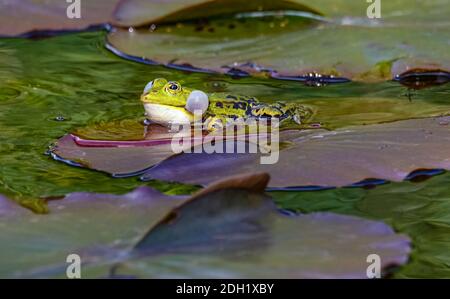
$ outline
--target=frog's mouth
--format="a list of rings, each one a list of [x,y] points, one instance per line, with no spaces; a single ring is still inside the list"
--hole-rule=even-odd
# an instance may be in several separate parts
[[[140,96],[143,103],[147,118],[151,121],[164,125],[177,124],[192,124],[196,118],[198,119],[202,117],[209,107],[209,102],[208,95],[201,91],[197,90],[192,91],[188,96],[184,106],[179,106],[156,103],[149,101],[145,98],[145,89],[144,91],[144,95]]]
[[[148,103],[144,103],[144,107],[146,114],[147,118],[156,123],[166,126],[173,124],[191,124],[194,120],[194,115],[183,107],[179,107],[168,105]]]

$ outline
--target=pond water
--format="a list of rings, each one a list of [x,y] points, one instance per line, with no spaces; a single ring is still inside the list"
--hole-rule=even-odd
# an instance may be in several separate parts
[[[127,61],[114,55],[104,48],[105,32],[98,31],[63,35],[40,39],[1,39],[0,45],[0,193],[8,195],[19,203],[38,212],[46,212],[44,198],[61,196],[74,191],[125,193],[140,185],[147,184],[170,194],[191,193],[196,187],[154,181],[142,182],[135,178],[112,178],[106,174],[64,165],[45,154],[49,146],[64,134],[88,125],[117,120],[143,120],[143,108],[138,99],[146,83],[154,78],[163,77],[206,92],[221,91],[255,96],[263,101],[281,100],[301,102],[315,109],[314,121],[330,129],[353,125],[387,122],[404,119],[439,115],[450,110],[450,89],[448,84],[417,90],[411,90],[397,82],[367,84],[354,82],[321,86],[308,86],[298,82],[252,78],[234,79],[226,76],[185,72]],[[411,262],[395,274],[399,277],[450,277],[450,249],[450,175],[446,173],[422,182],[391,183],[371,189],[353,188],[307,192],[272,192],[280,207],[304,211],[331,211],[383,220],[412,237],[415,247]]]

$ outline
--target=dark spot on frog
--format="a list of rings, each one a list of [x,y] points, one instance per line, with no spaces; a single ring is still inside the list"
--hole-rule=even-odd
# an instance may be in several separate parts
[[[245,114],[247,116],[253,116],[252,113],[252,106],[250,105],[248,105],[246,109]]]
[[[239,109],[244,110],[247,108],[247,103],[243,101],[242,102],[238,102],[233,104],[233,108],[235,109]]]
[[[209,27],[211,28],[208,28],[208,32],[213,33],[215,32],[215,29],[213,27]]]
[[[234,29],[236,26],[233,24],[229,24],[228,27],[230,29]]]
[[[227,99],[238,100],[237,97],[236,97],[232,95],[227,95],[226,97]]]
[[[223,108],[223,103],[221,102],[217,102],[216,105],[216,107],[221,108]]]

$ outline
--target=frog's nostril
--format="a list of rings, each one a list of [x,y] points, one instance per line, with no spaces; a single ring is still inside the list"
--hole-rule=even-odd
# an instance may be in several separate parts
[[[188,97],[185,108],[190,112],[193,113],[197,110],[197,111],[201,111],[202,114],[204,114],[208,108],[209,104],[209,100],[207,94],[203,92],[198,90],[193,90]]]
[[[143,93],[146,94],[152,89],[153,85],[153,81],[150,81],[145,87]]]

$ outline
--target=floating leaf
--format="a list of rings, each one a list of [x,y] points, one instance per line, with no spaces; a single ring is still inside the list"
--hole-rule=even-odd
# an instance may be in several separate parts
[[[172,147],[172,141],[176,133],[168,131],[168,128],[157,125],[152,125],[144,127],[133,122],[121,122],[118,127],[112,126],[117,122],[108,123],[75,130],[80,136],[69,134],[60,138],[50,152],[54,159],[76,166],[89,168],[110,173],[117,177],[137,175],[143,171],[148,166],[154,165],[175,154],[176,153]],[[198,136],[188,134],[190,142],[181,145],[186,149],[190,149],[192,145],[201,144],[208,141],[201,132]],[[214,140],[220,140],[226,137],[217,135]],[[116,138],[113,140],[107,138],[109,138]]]
[[[273,151],[273,157],[279,157],[275,164],[261,164],[261,157],[269,158],[269,154],[252,153],[207,153],[201,147],[196,154],[191,150],[175,156],[170,144],[170,140],[164,140],[168,143],[154,145],[152,140],[135,141],[127,143],[108,141],[82,140],[82,147],[76,143],[81,141],[72,135],[68,135],[60,140],[52,152],[55,158],[66,162],[110,173],[116,176],[131,176],[145,172],[143,179],[148,180],[154,179],[180,182],[188,184],[203,185],[230,175],[250,172],[256,170],[270,173],[272,177],[269,187],[276,188],[317,186],[324,187],[345,186],[357,183],[366,179],[377,179],[400,181],[416,170],[423,169],[450,169],[450,159],[449,155],[450,141],[449,129],[450,117],[417,119],[374,125],[348,127],[331,131],[320,130],[282,131],[280,135],[281,151]],[[215,142],[221,142],[218,137]]]
[[[149,241],[162,242],[153,248],[149,246],[148,250],[165,250],[166,255],[155,258],[133,261],[121,265],[127,274],[132,273],[143,276],[172,278],[176,277],[187,278],[197,277],[226,278],[366,278],[367,256],[375,252],[381,253],[381,260],[387,263],[382,266],[405,264],[405,253],[409,252],[407,239],[392,235],[392,230],[380,223],[327,213],[319,213],[287,218],[258,207],[253,207],[251,212],[243,213],[239,212],[239,198],[229,192],[215,193],[222,202],[234,201],[226,204],[232,209],[218,213],[217,217],[225,217],[216,219],[206,214],[212,212],[211,207],[205,207],[206,203],[191,206],[173,225],[185,225],[185,229],[181,230],[166,226],[160,228],[148,236]],[[198,229],[204,228],[207,224],[214,233],[207,231],[198,235]],[[213,208],[222,209],[222,205],[214,205]],[[160,268],[171,269],[175,270],[164,271]]]
[[[271,11],[294,11],[307,12],[315,14],[320,13],[302,4],[303,1],[295,0],[280,0],[276,1],[268,0],[249,0],[244,2],[237,0],[215,0],[211,1],[205,0],[186,0],[164,1],[126,0],[119,3],[115,13],[115,24],[122,26],[141,26],[146,24],[175,22],[228,15],[246,12]]]
[[[214,23],[210,27],[206,26],[205,32],[198,32],[195,25],[185,25],[180,28],[167,26],[161,27],[154,32],[146,30],[136,30],[131,33],[127,30],[118,29],[108,34],[108,45],[115,53],[127,58],[132,56],[134,60],[148,60],[171,67],[223,73],[234,75],[263,74],[276,78],[305,80],[309,73],[316,73],[369,81],[386,80],[387,74],[391,78],[413,68],[450,70],[450,57],[441,40],[450,38],[450,30],[436,28],[433,32],[418,29],[413,31],[409,28],[391,28],[340,26],[330,24],[309,29],[288,30],[270,35],[270,28],[247,36],[247,25],[238,23],[233,34],[224,31],[216,32]],[[378,75],[371,70],[383,61],[393,61],[395,73],[389,68]],[[347,49],[349,44],[353,45],[352,50]],[[372,76],[367,76],[367,72],[372,72]],[[259,22],[255,20],[247,22]],[[267,27],[270,23],[265,22]]]
[[[124,0],[119,3],[115,13],[116,25],[125,26],[138,26],[144,24],[170,22],[174,22],[198,18],[208,18],[242,12],[281,11],[301,11],[324,15],[329,18],[351,22],[366,21],[366,12],[370,3],[362,1],[332,0],[290,0],[286,1],[250,0],[244,2],[240,1],[226,0],[219,1],[195,0],[158,1],[144,0]],[[421,25],[433,23],[448,24],[447,14],[448,8],[442,0],[434,0],[415,2],[413,6],[408,0],[391,0],[382,4],[382,20],[374,20],[375,25],[382,22],[401,24]]]
[[[450,277],[450,220],[448,216],[450,212],[450,171],[443,174],[418,183],[409,181],[405,182],[387,184],[370,189],[354,188],[341,188],[318,192],[273,192],[269,193],[275,198],[277,204],[286,208],[304,213],[310,213],[320,211],[325,211],[356,216],[384,221],[414,239],[414,249],[411,254],[410,262],[394,274],[393,278],[427,278]]]
[[[89,168],[110,173],[116,176],[122,176],[124,173],[129,175],[133,173],[137,174],[150,165],[153,165],[169,157],[174,154],[169,142],[152,146],[116,146],[112,147],[96,146],[80,146],[75,142],[76,138],[70,134],[59,139],[56,146],[52,150],[52,154],[55,159],[77,166]]]
[[[170,158],[148,170],[143,179],[155,179],[181,182],[189,184],[206,184],[227,175],[252,171],[262,171],[270,173],[273,179],[268,186],[276,188],[306,186],[345,186],[367,179],[382,179],[394,181],[402,181],[412,172],[418,169],[450,169],[450,117],[440,117],[442,118],[416,119],[383,124],[344,128],[333,131],[318,131],[300,132],[284,138],[293,144],[279,152],[279,160],[274,164],[261,164],[261,154],[225,154],[187,153]]]
[[[36,215],[14,203],[5,207],[5,199],[0,197],[0,208],[2,233],[0,237],[2,248],[0,255],[0,277],[21,277],[40,276],[40,273],[46,273],[45,276],[61,275],[65,273],[66,257],[70,254],[78,254],[87,261],[94,258],[100,259],[104,255],[104,259],[108,259],[108,254],[117,254],[117,251],[105,251],[101,248],[114,247],[123,250],[129,247],[145,232],[148,226],[155,223],[174,207],[182,202],[176,197],[167,196],[147,187],[141,187],[125,195],[115,195],[88,193],[73,193],[67,196],[62,200],[51,200],[48,204],[51,213],[44,215]]]
[[[79,30],[88,28],[90,26],[103,24],[109,22],[112,18],[112,13],[118,0],[109,0],[81,1],[81,18],[77,19],[70,19],[67,14],[68,7],[72,4],[65,1],[57,0],[36,1],[30,0],[16,0],[12,1],[0,1],[0,36],[11,36],[22,35],[36,31]]]
[[[37,216],[15,205],[5,207],[5,198],[0,198],[0,206],[3,217],[0,221],[2,249],[0,263],[0,277],[60,277],[65,275],[67,254],[79,254],[83,263],[82,277],[121,276],[124,270],[133,277],[293,277],[316,277],[366,278],[367,256],[374,253],[380,256],[382,270],[388,266],[405,264],[410,250],[409,238],[394,233],[391,228],[382,223],[353,217],[322,213],[289,217],[279,213],[270,198],[262,193],[268,181],[267,174],[253,174],[219,182],[191,197],[171,197],[163,195],[147,187],[141,187],[130,193],[122,196],[105,194],[79,193],[70,194],[63,199],[49,201],[50,214]]]
[[[412,4],[409,0],[392,0],[382,3],[381,15],[381,19],[372,20],[372,24],[380,24],[399,25],[426,26],[431,24],[444,25],[449,24],[449,20],[446,16],[448,13],[448,6],[445,2],[440,0],[416,1]],[[309,6],[313,9],[319,9],[325,15],[331,18],[340,19],[348,23],[355,22],[367,21],[367,10],[371,3],[362,1],[332,0],[302,0],[303,3]]]
[[[383,10],[383,14],[393,16],[385,21],[366,18],[367,3],[358,4],[358,18],[345,18],[326,21],[308,16],[291,16],[264,18],[212,19],[206,21],[163,25],[158,23],[155,27],[134,30],[116,28],[108,36],[108,48],[122,57],[142,62],[160,64],[170,67],[194,71],[223,73],[238,76],[254,75],[291,80],[315,80],[319,82],[344,82],[335,77],[341,77],[364,81],[377,81],[389,79],[409,70],[419,68],[430,70],[439,69],[450,72],[450,57],[446,45],[441,41],[450,39],[450,32],[446,16],[449,12],[447,3],[434,1],[429,5],[440,19],[427,19],[428,23],[415,23],[408,21],[416,16],[427,18],[420,9],[411,9],[407,1],[396,1],[388,10]],[[156,2],[147,2],[142,8],[138,3],[143,1],[126,1],[123,10],[118,9],[118,14],[129,15],[129,20],[136,18],[136,24],[145,24],[145,12],[154,11],[164,20]],[[402,3],[407,8],[404,16],[396,18]],[[344,9],[349,8],[351,13],[355,14],[356,10],[343,3]],[[335,2],[329,1],[328,7],[338,7]],[[133,10],[126,8],[130,5],[137,5]],[[156,18],[151,16],[147,19],[150,23]],[[179,4],[190,2],[179,1]],[[216,2],[210,2],[211,7]]]

